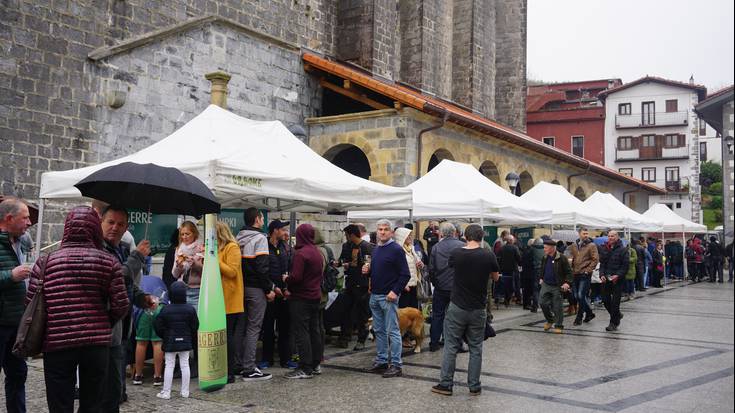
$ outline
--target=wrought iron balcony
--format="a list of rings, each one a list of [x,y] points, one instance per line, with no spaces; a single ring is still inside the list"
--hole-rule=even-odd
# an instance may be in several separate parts
[[[688,125],[688,111],[681,111],[677,112],[669,112],[641,113],[626,115],[616,115],[616,129],[635,128],[648,128],[662,126],[684,126]]]

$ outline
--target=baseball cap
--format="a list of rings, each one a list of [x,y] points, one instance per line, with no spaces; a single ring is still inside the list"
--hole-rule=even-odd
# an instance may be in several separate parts
[[[290,225],[290,221],[282,221],[278,219],[273,220],[269,223],[268,228],[269,233],[272,233],[274,230],[283,228]]]

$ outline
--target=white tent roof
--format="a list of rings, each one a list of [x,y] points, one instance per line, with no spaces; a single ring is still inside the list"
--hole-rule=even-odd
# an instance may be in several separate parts
[[[444,160],[425,175],[406,187],[413,190],[413,217],[418,220],[464,218],[482,218],[489,222],[501,225],[530,224],[550,224],[552,218],[550,210],[532,206],[489,180],[471,165],[448,160]],[[379,211],[357,211],[347,213],[350,219],[373,220],[383,218],[408,218],[407,211],[383,210]]]
[[[594,210],[570,193],[560,185],[541,181],[521,196],[520,198],[531,205],[542,205],[552,208],[553,213],[552,222],[556,225],[565,225],[570,226],[581,225],[596,228],[604,228],[620,226],[620,222],[616,222],[614,217],[609,217],[605,216],[598,211]]]
[[[587,206],[596,211],[602,216],[613,219],[615,222],[622,223],[617,227],[624,227],[634,231],[652,232],[653,231],[660,232],[663,224],[661,221],[645,217],[629,208],[612,195],[608,193],[602,193],[597,191],[584,202]],[[614,228],[616,226],[610,225]]]
[[[707,226],[695,223],[682,217],[677,214],[664,204],[656,203],[649,208],[643,215],[648,218],[663,222],[663,232],[703,232],[707,231]]]
[[[391,187],[354,176],[321,157],[289,132],[280,121],[256,121],[244,118],[211,104],[204,111],[166,138],[138,152],[122,158],[85,168],[58,172],[47,172],[42,175],[40,198],[78,198],[82,195],[73,185],[96,170],[126,161],[138,163],[153,163],[163,166],[174,167],[198,177],[211,189],[224,208],[235,208],[256,205],[282,210],[304,211],[390,208],[397,209],[411,209],[411,189]]]

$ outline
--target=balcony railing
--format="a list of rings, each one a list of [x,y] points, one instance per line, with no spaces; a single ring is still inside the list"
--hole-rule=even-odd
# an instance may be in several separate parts
[[[658,112],[647,114],[640,113],[627,115],[616,115],[616,129],[635,128],[647,128],[661,126],[684,126],[688,125],[688,111],[681,111],[679,112]]]
[[[645,181],[656,186],[663,188],[668,192],[673,193],[685,193],[689,192],[689,185],[687,180],[683,179],[676,180],[662,179],[658,179],[654,181]],[[659,167],[658,171],[659,175],[662,172]],[[641,179],[641,176],[635,176],[635,178]]]
[[[616,161],[635,161],[648,160],[671,159],[685,159],[689,157],[689,149],[687,146],[670,148],[662,146],[653,146],[651,147],[629,148],[616,148]]]

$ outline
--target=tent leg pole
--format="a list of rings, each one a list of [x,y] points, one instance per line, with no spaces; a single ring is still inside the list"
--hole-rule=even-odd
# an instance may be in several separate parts
[[[40,255],[41,247],[41,242],[42,230],[43,218],[45,203],[45,199],[41,198],[39,203],[39,207],[37,227],[36,242],[35,244],[34,259],[38,259]]]
[[[662,232],[662,244],[664,248],[664,253],[663,255],[664,259],[662,260],[664,264],[663,267],[663,276],[664,288],[666,287],[667,283],[667,264],[665,260],[666,254],[665,256],[666,241],[665,236],[665,232]]]
[[[682,255],[683,269],[682,268],[683,275],[683,280],[685,286],[688,278],[688,264],[686,260],[686,243],[685,234],[686,233],[682,232]]]

